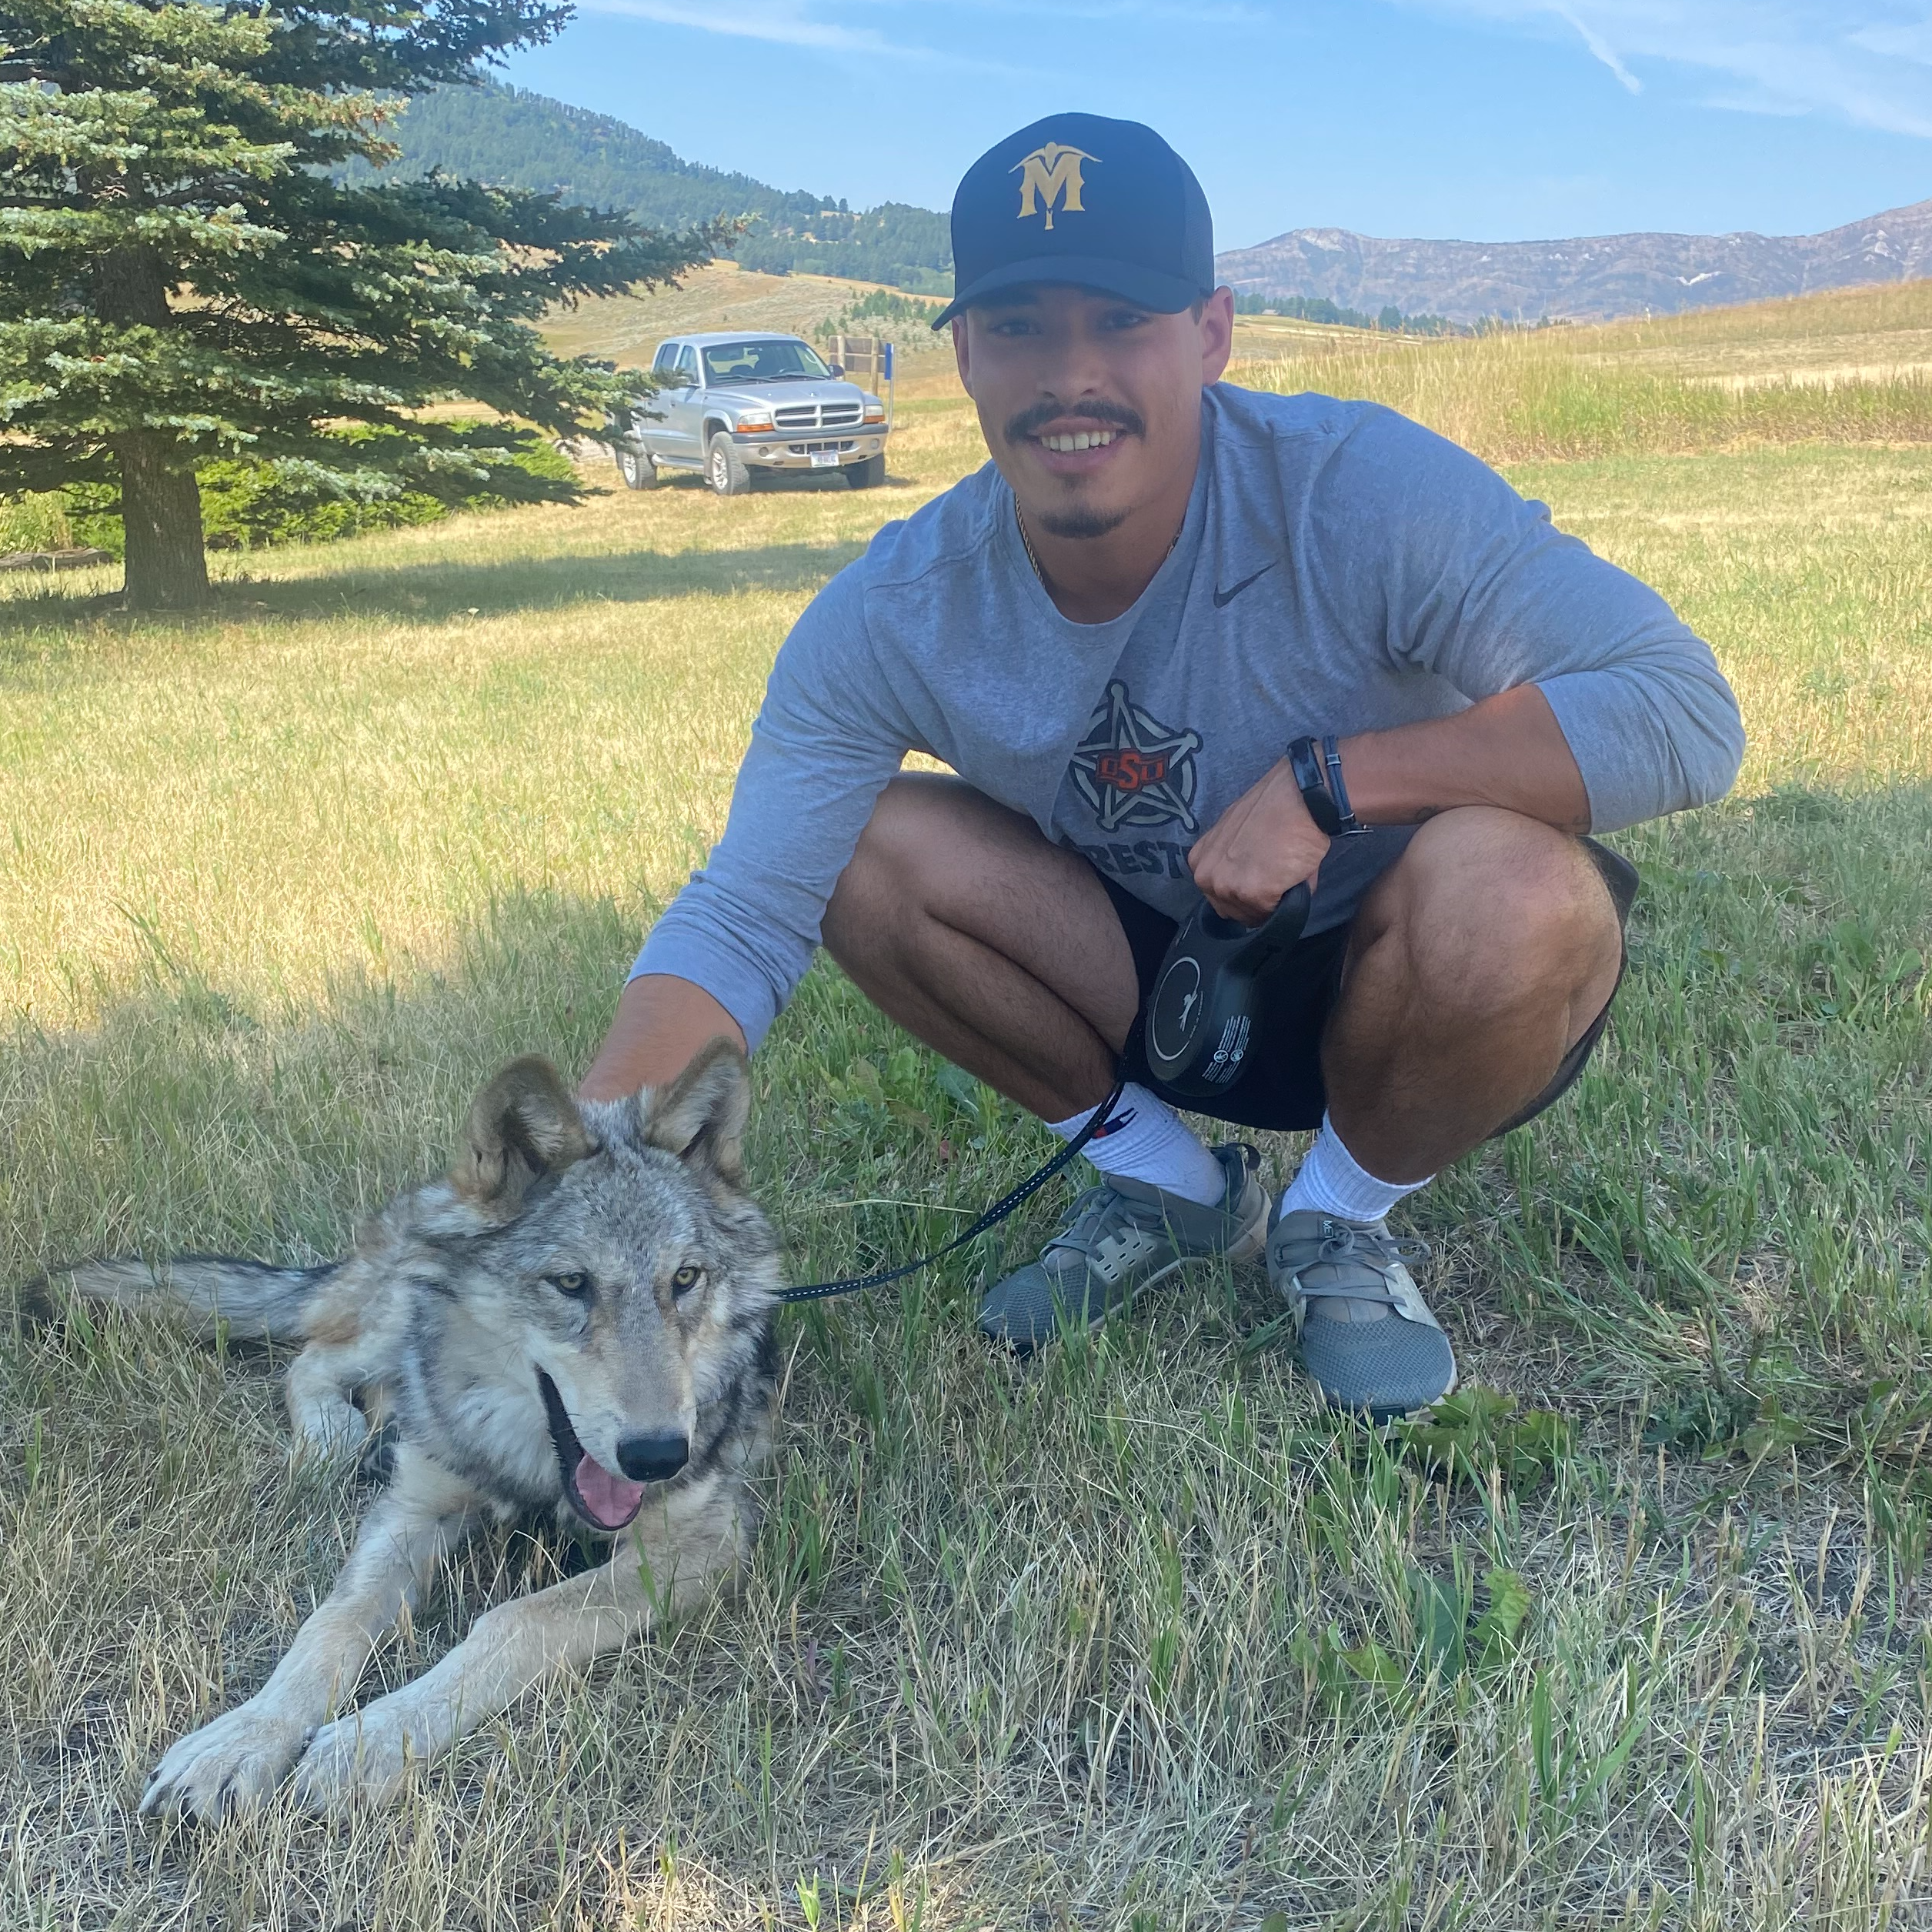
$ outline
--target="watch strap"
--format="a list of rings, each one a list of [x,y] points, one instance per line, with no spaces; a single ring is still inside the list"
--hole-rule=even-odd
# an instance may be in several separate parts
[[[1321,739],[1321,755],[1328,792],[1333,803],[1338,821],[1336,833],[1346,836],[1366,830],[1353,810],[1343,776],[1337,736],[1330,733]]]
[[[1327,765],[1322,749],[1313,737],[1305,736],[1293,740],[1288,747],[1287,756],[1293,777],[1310,816],[1320,830],[1333,837],[1349,829],[1329,784]]]

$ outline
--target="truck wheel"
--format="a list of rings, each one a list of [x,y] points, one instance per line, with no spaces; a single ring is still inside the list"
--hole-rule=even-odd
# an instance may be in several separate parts
[[[626,486],[634,491],[651,488],[657,480],[657,472],[652,459],[644,452],[620,449],[617,456],[618,466]]]
[[[709,446],[706,471],[707,480],[713,492],[720,497],[739,496],[749,492],[752,481],[751,472],[726,432],[713,436]]]
[[[849,487],[854,489],[870,488],[883,484],[886,476],[886,465],[883,454],[877,454],[845,467],[844,472]]]

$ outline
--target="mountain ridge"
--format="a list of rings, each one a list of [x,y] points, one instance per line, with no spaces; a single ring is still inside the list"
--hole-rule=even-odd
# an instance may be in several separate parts
[[[1485,319],[1603,321],[1646,313],[1670,313],[1932,275],[1932,199],[1808,235],[1776,238],[1743,231],[1716,236],[1652,232],[1503,243],[1373,238],[1333,227],[1294,229],[1260,244],[1216,255],[1217,272],[1240,294],[1322,299],[1369,312],[1390,304],[1407,312],[1427,310],[1466,324]]]
[[[1305,227],[1216,255],[1218,274],[1243,295],[1327,301],[1341,309],[1444,316],[1463,325],[1493,319],[1605,320],[1644,312],[1667,313],[1932,275],[1932,199],[1806,236],[1693,235],[1651,232],[1513,242],[1384,239],[1333,227]],[[616,118],[488,79],[476,87],[445,87],[412,101],[390,129],[402,153],[395,172],[405,178],[432,169],[626,209],[652,225],[681,228],[719,215],[747,218],[749,226],[732,254],[744,268],[772,273],[805,272],[887,284],[923,294],[951,292],[949,221],[943,213],[893,202],[856,213],[827,196],[774,189],[748,175],[682,160],[665,143]]]

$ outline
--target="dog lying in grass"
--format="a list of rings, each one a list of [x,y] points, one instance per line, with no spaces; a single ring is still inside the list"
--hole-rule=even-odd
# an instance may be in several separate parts
[[[287,1376],[287,1405],[299,1442],[335,1454],[355,1450],[374,1424],[394,1431],[394,1467],[338,1580],[259,1693],[174,1744],[147,1786],[142,1813],[205,1820],[260,1804],[293,1767],[297,1795],[312,1808],[394,1794],[411,1757],[432,1760],[554,1670],[604,1653],[726,1585],[748,1551],[756,1517],[748,1479],[769,1451],[777,1247],[771,1228],[741,1186],[749,1085],[742,1056],[717,1042],[672,1085],[620,1103],[576,1103],[546,1060],[515,1059],[478,1094],[454,1172],[398,1200],[369,1223],[345,1259],[302,1270],[219,1257],[87,1263],[48,1285],[122,1306],[160,1302],[209,1332],[303,1345]],[[615,1540],[608,1564],[486,1612],[465,1640],[425,1676],[355,1712],[342,1710],[372,1650],[449,1553],[483,1523],[552,1513]]]

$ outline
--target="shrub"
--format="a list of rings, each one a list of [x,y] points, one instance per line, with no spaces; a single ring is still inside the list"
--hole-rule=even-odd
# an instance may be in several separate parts
[[[341,472],[319,472],[309,465],[225,459],[197,466],[204,538],[211,549],[253,549],[296,542],[327,542],[371,531],[427,523],[457,510],[493,510],[526,499],[505,469],[539,482],[568,480],[573,473],[569,460],[555,446],[535,440],[504,462],[482,465],[481,487],[447,505],[425,492],[394,489],[392,478],[365,479],[360,496],[349,492]],[[69,543],[87,545],[122,556],[125,547],[118,491],[112,484],[85,484],[0,502],[0,550],[60,548]],[[359,427],[342,432],[345,442],[365,442],[384,432]]]
[[[18,552],[55,550],[68,548],[75,542],[63,492],[54,491],[27,493],[0,501],[0,556]]]

